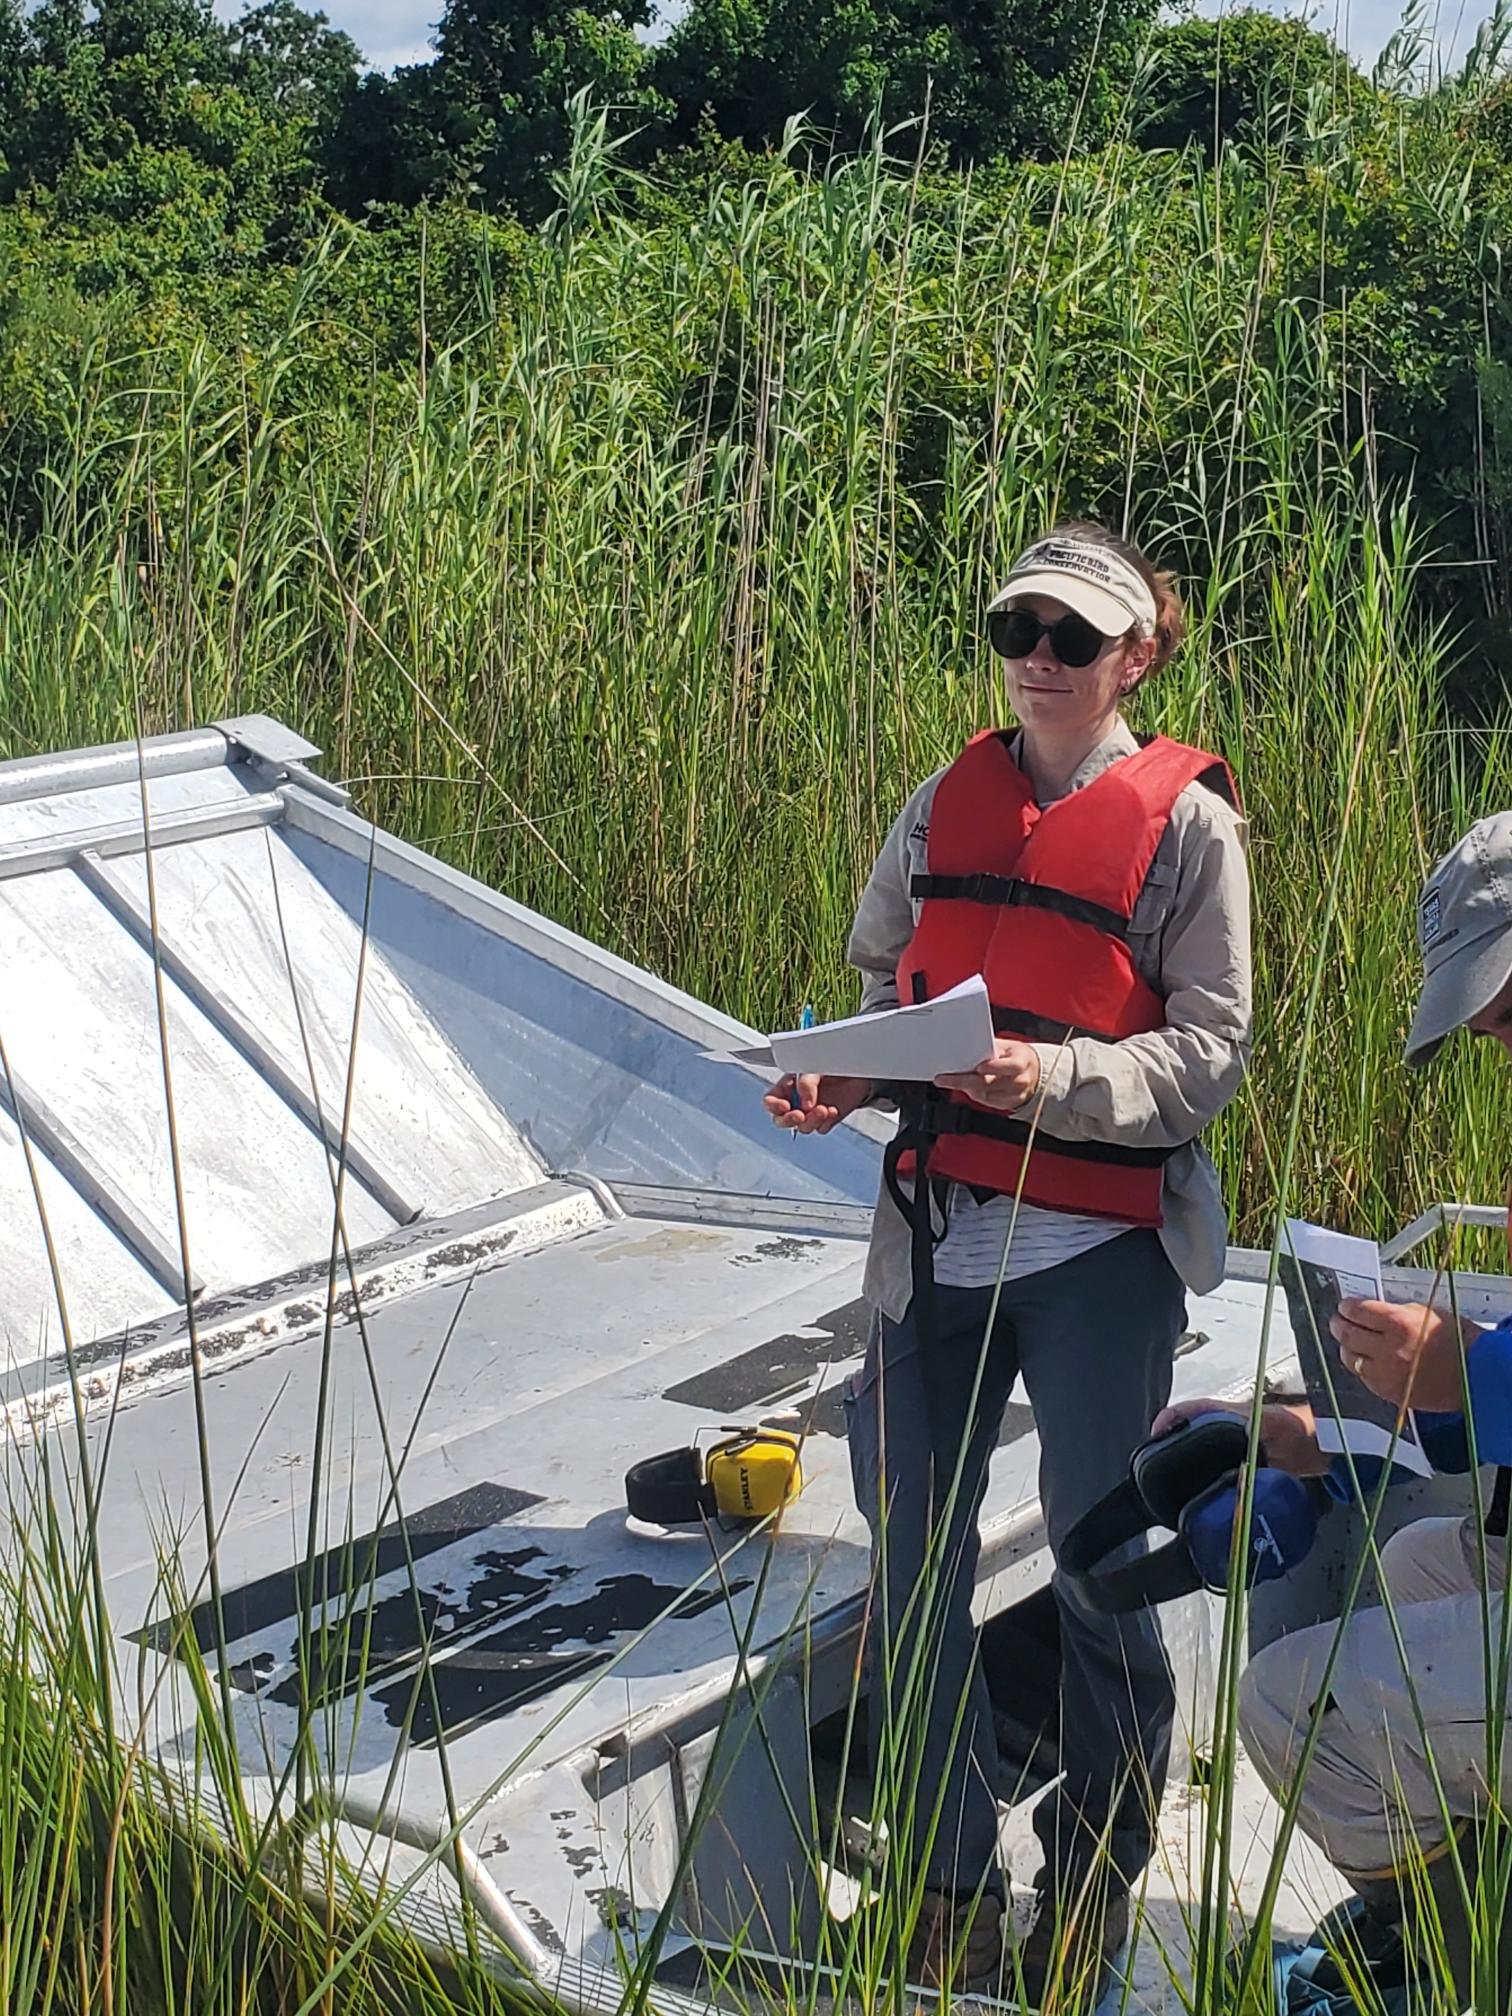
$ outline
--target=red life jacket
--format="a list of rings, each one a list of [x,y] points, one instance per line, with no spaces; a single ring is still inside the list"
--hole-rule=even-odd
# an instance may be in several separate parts
[[[918,924],[898,966],[899,998],[905,1002],[931,999],[979,972],[986,978],[996,1032],[1054,1045],[1073,1035],[1113,1041],[1163,1026],[1165,1002],[1138,974],[1128,946],[1128,925],[1178,795],[1198,778],[1236,804],[1233,781],[1222,759],[1160,736],[1110,765],[1092,783],[1041,809],[1001,731],[975,737],[939,781],[930,813],[926,873],[913,878],[910,894],[923,902]],[[1033,1101],[1022,1118],[985,1108],[959,1094],[932,1093],[914,1126],[930,1179],[953,1179],[979,1191],[1012,1194],[1041,1207],[1154,1227],[1160,1225],[1162,1169],[1172,1150],[1060,1139],[1032,1125]],[[917,1158],[905,1148],[896,1168],[906,1175]]]

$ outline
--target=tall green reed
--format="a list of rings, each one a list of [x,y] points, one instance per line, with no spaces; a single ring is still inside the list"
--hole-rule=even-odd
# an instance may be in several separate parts
[[[837,1010],[851,999],[840,953],[859,882],[909,788],[1000,709],[977,612],[1015,544],[1068,511],[1100,512],[1184,565],[1194,633],[1179,666],[1147,696],[1139,722],[1206,738],[1232,757],[1252,821],[1261,994],[1255,1077],[1263,1109],[1287,1095],[1298,968],[1320,873],[1341,833],[1337,783],[1369,680],[1384,668],[1382,703],[1365,725],[1367,787],[1382,805],[1341,892],[1342,961],[1328,983],[1298,1203],[1382,1230],[1428,1192],[1499,1184],[1491,1121],[1507,1107],[1482,1070],[1458,1063],[1428,1099],[1444,1120],[1386,1159],[1377,1148],[1421,1102],[1391,1057],[1412,968],[1406,916],[1379,892],[1410,887],[1438,846],[1506,785],[1499,733],[1463,733],[1444,703],[1456,640],[1421,614],[1434,532],[1375,485],[1373,432],[1340,325],[1272,231],[1286,166],[1233,153],[1219,170],[1126,149],[1008,177],[924,178],[877,151],[813,181],[778,167],[750,185],[714,175],[697,195],[627,210],[607,192],[557,228],[539,268],[518,280],[503,344],[482,227],[475,322],[427,338],[413,368],[363,395],[313,379],[325,285],[344,251],[335,235],[295,290],[288,328],[255,356],[196,342],[137,358],[89,350],[79,363],[74,425],[44,477],[39,529],[9,545],[0,579],[1,744],[9,752],[117,736],[262,707],[321,738],[376,817],[750,1020],[780,1023],[803,997]],[[1220,1139],[1241,1229],[1257,1234],[1268,1204],[1251,1126],[1236,1113]]]

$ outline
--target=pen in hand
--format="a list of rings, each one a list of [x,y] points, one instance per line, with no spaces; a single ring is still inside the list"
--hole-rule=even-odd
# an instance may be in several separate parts
[[[807,1030],[814,1026],[815,1018],[812,1005],[806,1002],[803,1007],[798,1025],[800,1030]],[[795,1073],[790,1096],[790,1111],[802,1111],[802,1105],[799,1089],[798,1074]]]

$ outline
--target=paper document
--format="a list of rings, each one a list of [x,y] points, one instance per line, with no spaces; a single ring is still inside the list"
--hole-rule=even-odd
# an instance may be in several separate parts
[[[762,1045],[705,1054],[730,1061],[772,1066],[782,1073],[864,1077],[868,1079],[930,1082],[939,1075],[970,1071],[992,1054],[994,1041],[990,1003],[984,978],[977,974],[933,1000],[773,1035]]]
[[[1375,1397],[1346,1365],[1328,1326],[1341,1301],[1350,1298],[1382,1299],[1379,1250],[1374,1243],[1294,1220],[1288,1220],[1279,1269],[1308,1396],[1315,1416],[1319,1446],[1326,1453],[1386,1458],[1414,1475],[1429,1476],[1433,1470],[1422,1448],[1413,1414],[1400,1415],[1395,1403]]]

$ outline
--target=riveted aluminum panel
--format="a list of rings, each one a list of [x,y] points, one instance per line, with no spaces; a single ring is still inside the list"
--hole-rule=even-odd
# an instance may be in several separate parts
[[[882,1116],[871,1114],[821,1140],[801,1140],[775,1131],[761,1107],[762,1075],[704,1057],[703,1050],[751,1037],[736,1023],[461,875],[380,835],[371,911],[372,937],[416,1000],[446,1031],[484,1088],[554,1172],[582,1172],[611,1184],[646,1183],[795,1200],[873,1202],[877,1194]],[[350,916],[361,916],[367,896],[366,836],[352,817],[307,803],[293,790],[289,796],[289,843]]]
[[[0,924],[7,946],[0,967],[0,1023],[12,1069],[54,1109],[116,1185],[144,1207],[161,1242],[177,1246],[178,1220],[152,961],[71,871],[56,870],[1,885]],[[329,1251],[333,1234],[333,1195],[329,1159],[315,1136],[172,983],[164,983],[169,1049],[191,1260],[198,1275],[212,1288],[257,1282]],[[388,1229],[394,1221],[355,1186],[347,1186],[344,1211],[352,1243],[362,1244]]]
[[[33,1156],[37,1189],[27,1166],[17,1125],[0,1106],[0,1297],[0,1354],[6,1365],[26,1365],[62,1346],[64,1330],[43,1228],[43,1215],[56,1252],[71,1332],[77,1342],[158,1318],[174,1306],[168,1294],[41,1153]]]
[[[364,965],[361,917],[342,908],[275,829],[224,835],[162,852],[153,860],[160,928],[211,986],[232,998],[302,1085],[313,1076],[323,1111],[338,1131],[345,1106],[354,1031],[357,1051],[351,1133],[373,1154],[392,1183],[430,1216],[538,1183],[543,1167],[481,1087],[433,1017],[422,1011],[379,946],[369,941]],[[144,904],[148,864],[134,856],[112,864],[116,876]]]
[[[7,801],[0,797],[0,846],[29,839],[60,839],[77,833],[83,846],[92,828],[142,821],[142,796],[139,780],[131,780],[57,791]],[[260,793],[240,768],[223,765],[148,777],[149,817],[237,804]]]

